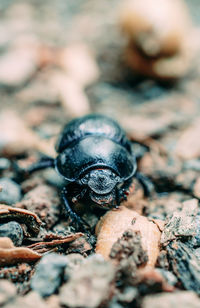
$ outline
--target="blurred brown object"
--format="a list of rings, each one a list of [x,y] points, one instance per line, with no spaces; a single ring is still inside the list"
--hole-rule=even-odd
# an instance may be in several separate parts
[[[137,231],[141,232],[141,240],[143,249],[147,252],[148,259],[146,267],[153,268],[155,265],[159,252],[159,245],[160,241],[161,233],[158,227],[154,222],[150,221],[145,217],[140,215],[136,212],[128,209],[128,208],[121,206],[117,210],[115,209],[107,212],[100,220],[96,227],[97,241],[96,249],[96,253],[102,254],[105,259],[109,259],[110,252],[113,245],[123,234],[126,230]]]
[[[137,72],[142,75],[159,79],[176,79],[185,75],[189,70],[194,53],[194,32],[188,11],[185,3],[181,0],[127,0],[121,9],[120,20],[121,27],[128,38],[128,45],[125,54],[125,58],[128,65]]]

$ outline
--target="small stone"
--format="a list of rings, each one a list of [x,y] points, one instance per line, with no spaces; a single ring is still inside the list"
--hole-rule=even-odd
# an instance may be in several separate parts
[[[104,302],[108,299],[111,294],[112,286],[112,282],[115,276],[115,270],[113,265],[109,262],[104,260],[100,255],[94,255],[84,260],[84,261],[81,265],[74,269],[67,283],[61,287],[59,296],[60,300],[60,304],[71,308],[80,307],[95,308],[100,306]]]
[[[16,294],[16,290],[15,285],[7,280],[2,280],[4,279],[0,280],[0,306],[2,306],[10,300],[14,298]]]
[[[8,169],[11,165],[10,161],[8,159],[4,158],[0,158],[0,171],[3,170],[4,170]]]
[[[11,239],[15,246],[20,246],[22,244],[23,238],[23,231],[19,223],[15,222],[16,221],[12,221],[7,223],[1,224],[0,225],[0,237],[9,237]]]
[[[19,202],[21,198],[21,190],[19,185],[15,182],[10,179],[6,178],[1,178],[0,181],[0,186],[2,187],[2,191],[0,193],[0,201],[1,203],[5,203],[9,205],[14,204],[17,202]]]
[[[51,295],[57,290],[61,283],[62,275],[67,264],[67,257],[54,253],[50,253],[52,254],[45,255],[39,263],[36,268],[36,271],[31,280],[31,288],[35,291],[39,293],[41,297],[49,296]]]

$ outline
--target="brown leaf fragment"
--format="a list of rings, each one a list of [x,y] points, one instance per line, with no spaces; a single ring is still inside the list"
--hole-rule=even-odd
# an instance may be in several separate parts
[[[14,247],[13,243],[9,238],[3,237],[5,238],[0,238],[0,266],[10,265],[12,264],[16,264],[19,262],[32,262],[36,261],[41,258],[41,255],[28,248],[24,247]]]
[[[159,253],[159,245],[161,233],[155,223],[151,222],[145,217],[140,215],[134,211],[128,209],[122,206],[116,210],[112,210],[108,212],[101,218],[99,223],[97,224],[96,231],[97,236],[96,253],[99,253],[103,255],[105,259],[109,259],[110,252],[113,245],[118,239],[122,237],[123,233],[128,229],[134,232],[138,230],[141,234],[141,240],[143,249],[147,252],[148,258],[147,266],[154,267]]]
[[[0,223],[2,223],[13,220],[18,222],[21,223],[25,224],[30,234],[35,235],[39,233],[42,222],[38,216],[34,213],[28,210],[23,209],[15,207],[8,206],[3,204],[0,204]]]

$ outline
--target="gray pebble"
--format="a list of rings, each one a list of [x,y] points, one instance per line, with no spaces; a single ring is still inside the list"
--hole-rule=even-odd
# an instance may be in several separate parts
[[[0,225],[0,237],[9,237],[13,242],[15,246],[20,246],[22,244],[23,238],[23,231],[19,223],[15,222],[16,221],[12,221],[7,223],[1,224]]]
[[[1,170],[5,170],[9,168],[10,168],[11,164],[9,160],[5,158],[0,158],[0,172]]]
[[[54,253],[53,253],[43,256],[43,257],[39,263],[36,268],[36,270],[31,280],[31,287],[34,291],[38,292],[41,296],[46,297],[44,296],[49,296],[55,292],[58,288],[60,285],[64,270],[67,264],[67,257]]]
[[[9,205],[14,204],[19,201],[20,201],[21,197],[21,190],[19,185],[15,182],[10,179],[6,178],[1,178],[0,181],[0,186],[2,189],[2,191],[0,191],[0,201],[1,203],[5,203]]]

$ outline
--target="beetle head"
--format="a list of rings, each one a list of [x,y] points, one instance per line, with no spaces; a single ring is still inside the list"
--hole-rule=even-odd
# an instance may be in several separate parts
[[[81,183],[87,185],[89,188],[89,195],[92,201],[96,203],[101,207],[106,208],[110,208],[110,206],[115,205],[116,205],[116,186],[120,181],[120,177],[113,172],[109,169],[95,169],[93,170],[92,170],[88,173],[81,179]]]

